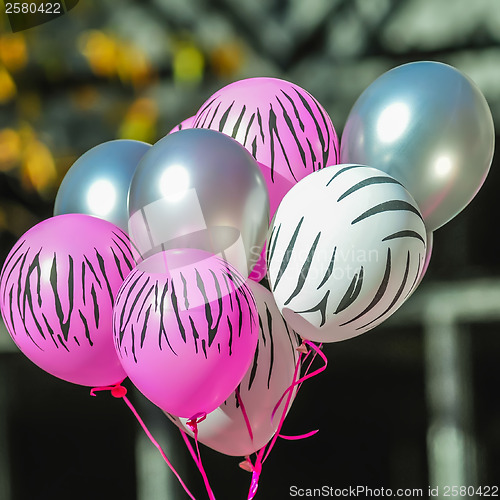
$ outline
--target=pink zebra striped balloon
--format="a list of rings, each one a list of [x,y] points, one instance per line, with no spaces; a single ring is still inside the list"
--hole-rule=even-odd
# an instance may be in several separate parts
[[[338,138],[330,118],[318,101],[305,90],[294,84],[280,79],[259,77],[247,79],[235,82],[221,89],[210,97],[202,106],[195,116],[194,128],[209,128],[229,135],[246,147],[256,160],[269,168],[268,175],[271,186],[274,182],[276,173],[295,183],[310,173],[330,165],[337,164],[339,155]]]
[[[115,346],[127,375],[140,391],[155,404],[167,412],[188,418],[200,413],[209,413],[223,403],[242,379],[253,358],[259,335],[258,315],[254,297],[241,275],[225,261],[204,251],[192,249],[181,249],[157,253],[146,259],[129,275],[118,294],[114,314],[114,326]]]
[[[201,107],[194,119],[194,128],[208,128],[227,134],[243,145],[256,159],[264,176],[269,195],[271,220],[279,204],[285,195],[296,183],[307,175],[324,167],[339,164],[339,147],[338,138],[330,117],[318,101],[304,89],[292,83],[274,78],[259,77],[237,81],[221,89],[211,96]],[[265,275],[267,270],[264,253],[256,265],[250,278],[257,281]]]
[[[7,329],[20,350],[33,362],[48,373],[72,383],[89,386],[104,386],[121,382],[126,376],[114,349],[112,330],[112,314],[115,294],[139,258],[128,237],[123,231],[108,221],[82,214],[68,214],[50,218],[38,224],[25,233],[8,255],[0,276],[0,308]]]

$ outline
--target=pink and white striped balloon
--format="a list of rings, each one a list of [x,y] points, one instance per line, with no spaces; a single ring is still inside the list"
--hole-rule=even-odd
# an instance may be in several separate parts
[[[254,294],[257,304],[260,328],[258,345],[251,365],[238,387],[239,397],[235,392],[221,405],[207,416],[198,426],[198,441],[223,454],[235,456],[249,456],[263,447],[271,440],[277,429],[284,411],[287,398],[282,396],[292,384],[298,357],[297,348],[301,341],[296,332],[287,325],[276,305],[272,293],[258,283],[249,280],[248,285]],[[177,426],[193,437],[193,433],[186,420],[167,414],[168,418]],[[290,405],[297,393],[294,388]]]

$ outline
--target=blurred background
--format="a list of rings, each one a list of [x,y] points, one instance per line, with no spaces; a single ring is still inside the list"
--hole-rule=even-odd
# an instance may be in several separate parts
[[[51,216],[57,187],[74,160],[93,146],[119,137],[154,143],[185,118],[191,116],[214,91],[235,80],[255,76],[272,76],[290,80],[312,93],[330,113],[339,137],[353,102],[372,81],[390,68],[410,61],[433,60],[452,64],[472,78],[486,96],[497,124],[500,117],[500,4],[495,0],[229,0],[81,0],[68,14],[41,26],[13,34],[5,14],[0,14],[0,265],[17,239],[37,222]],[[320,487],[423,488],[426,499],[428,486],[491,486],[500,484],[500,412],[498,359],[500,355],[500,240],[498,232],[500,169],[497,155],[485,185],[469,207],[435,234],[431,265],[421,287],[387,323],[358,338],[326,346],[329,369],[303,386],[284,425],[284,434],[299,434],[320,428],[319,434],[302,441],[279,440],[264,468],[257,499],[289,498],[289,487]],[[187,498],[124,404],[105,393],[90,399],[87,389],[57,380],[39,369],[20,354],[0,322],[0,500],[119,498],[123,500],[155,500]],[[197,498],[206,498],[201,479],[175,427],[140,395],[132,391],[131,398]],[[202,447],[204,463],[217,499],[245,499],[251,475],[238,467],[239,460]]]

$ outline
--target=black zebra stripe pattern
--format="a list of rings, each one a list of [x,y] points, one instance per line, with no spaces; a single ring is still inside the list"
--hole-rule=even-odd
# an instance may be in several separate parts
[[[312,174],[297,184],[284,198],[276,214],[269,234],[267,258],[270,282],[277,304],[287,320],[302,336],[311,340],[328,342],[352,337],[373,328],[396,311],[417,284],[426,254],[426,231],[419,209],[411,196],[399,182],[377,169],[359,165],[338,165]]]
[[[146,259],[133,270],[118,293],[114,311],[113,328],[116,350],[127,375],[141,392],[163,410],[179,416],[190,417],[198,413],[212,411],[226,399],[243,377],[252,360],[258,340],[258,317],[255,300],[243,277],[227,262],[207,252],[193,249],[178,249],[158,253]]]
[[[252,78],[233,83],[219,90],[203,104],[195,116],[194,127],[213,129],[231,136],[246,148],[256,160],[270,168],[271,181],[274,182],[276,172],[290,181],[296,182],[308,174],[338,162],[339,154],[338,139],[330,117],[316,99],[303,89],[291,83],[273,78]]]
[[[189,350],[191,356],[199,355],[207,359],[209,355],[232,356],[237,339],[253,333],[257,326],[257,316],[255,299],[241,275],[225,261],[214,256],[195,264],[172,269],[167,267],[163,273],[152,273],[144,270],[141,264],[129,275],[118,294],[114,317],[115,346],[121,358],[130,358],[134,364],[140,363],[141,351],[156,350],[167,350],[173,356],[182,355],[182,351]],[[144,264],[151,259],[160,259],[163,252],[149,258]]]

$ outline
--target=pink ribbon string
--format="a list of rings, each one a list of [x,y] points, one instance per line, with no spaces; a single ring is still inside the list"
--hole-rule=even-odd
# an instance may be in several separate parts
[[[291,436],[287,435],[279,434],[278,438],[279,437],[286,440],[298,440],[305,439],[314,435],[319,432],[319,429],[317,429],[303,434]]]
[[[275,407],[271,419],[273,418],[275,413],[285,394],[288,394],[286,400],[279,422],[277,429],[273,437],[268,445],[267,450],[262,461],[263,464],[268,457],[277,440],[284,422],[287,413],[289,408],[292,401],[293,391],[292,389],[297,385],[298,381],[297,379],[299,372],[303,355],[300,351],[298,358],[295,368],[291,386],[287,389],[282,397]]]
[[[186,433],[183,429],[179,428],[179,430],[188,449],[196,465],[198,466],[198,458],[196,455],[196,453],[193,448]]]
[[[215,500],[215,496],[212,490],[205,470],[202,463],[198,440],[198,424],[206,419],[206,413],[200,413],[195,415],[185,423],[190,428],[194,435],[195,446],[196,448],[196,454],[182,430],[181,433],[186,443],[189,443],[188,448],[194,460],[203,479],[206,490],[210,500]]]
[[[209,495],[210,495],[209,491],[211,491],[210,486],[207,487],[208,479],[204,470],[202,466],[201,461],[192,446],[188,436],[183,429],[179,428],[179,430],[187,448],[190,453],[192,458],[201,474],[203,478],[205,486]],[[197,446],[198,453],[199,455],[199,450]]]
[[[245,461],[244,461],[239,464],[242,469],[252,472],[252,477],[248,495],[247,500],[251,500],[255,497],[258,488],[260,475],[262,471],[262,460],[265,449],[265,446],[257,452],[255,464],[253,464],[249,456],[245,457]]]
[[[304,376],[308,374],[318,354],[318,351],[313,349],[312,351],[308,349],[306,357],[305,356],[304,361],[306,360],[308,355],[312,352],[314,353],[311,359],[310,360],[308,365],[304,373]],[[304,381],[301,381],[298,386],[297,391],[299,390],[303,382]],[[321,351],[323,344],[324,343],[320,343],[318,347]],[[323,370],[326,369],[326,364],[323,369]],[[305,342],[303,345],[306,346]]]
[[[151,442],[158,450],[162,457],[177,479],[187,494],[192,500],[196,500],[172,465],[159,443],[153,437],[135,408],[127,397],[127,389],[119,383],[113,386],[101,387],[96,387],[91,389],[90,394],[92,396],[96,396],[96,391],[110,391],[112,396],[123,400],[129,408]]]
[[[283,400],[286,396],[286,400],[276,432],[269,444],[260,449],[256,454],[255,463],[252,463],[250,457],[246,457],[245,461],[240,463],[240,467],[252,471],[252,479],[247,500],[253,500],[257,491],[260,477],[262,470],[263,464],[268,457],[278,438],[278,437],[289,440],[295,440],[304,439],[316,434],[319,430],[314,430],[304,434],[296,436],[290,436],[282,435],[280,432],[292,400],[293,392],[295,386],[299,390],[303,382],[317,375],[326,369],[328,362],[326,357],[321,350],[322,344],[318,345],[304,339],[303,343],[309,347],[311,351],[305,351],[304,346],[298,348],[299,355],[297,361],[291,385],[286,389],[276,405],[273,411],[271,419],[273,419]],[[311,352],[315,352],[303,376],[298,379],[301,363],[306,360]],[[321,356],[324,365],[310,373],[308,373],[317,355]],[[248,419],[244,413],[243,414],[250,436],[252,436],[250,424]],[[240,405],[242,408],[242,412],[244,412],[244,406]]]
[[[299,391],[304,381],[311,376],[317,375],[326,369],[327,363],[326,356],[323,358],[325,362],[324,366],[318,371],[308,376],[309,371],[317,356],[320,349],[322,349],[322,342],[319,346],[318,350],[313,349],[314,354],[309,363],[304,374],[304,377],[297,382],[297,392]],[[320,430],[318,429],[303,434],[292,436],[284,435],[280,434],[279,437],[286,440],[296,440],[305,439],[314,435]],[[306,360],[311,351],[307,351],[307,353],[303,361]],[[276,406],[275,412],[277,408]]]
[[[298,348],[299,353],[291,385],[283,393],[272,412],[271,420],[273,419],[283,400],[286,396],[286,401],[275,433],[270,442],[256,453],[255,464],[248,456],[239,466],[252,472],[252,477],[247,500],[253,500],[257,492],[263,464],[268,457],[278,438],[289,440],[295,440],[304,439],[316,434],[319,430],[314,430],[307,433],[295,436],[288,436],[280,433],[282,427],[293,397],[293,391],[297,386],[297,393],[305,380],[312,378],[325,370],[328,363],[326,356],[321,350],[322,344],[318,346],[312,342],[304,340],[303,345]],[[187,494],[192,500],[196,500],[170,462],[164,451],[152,435],[130,401],[126,396],[128,390],[121,383],[111,386],[91,388],[90,395],[95,396],[97,391],[110,391],[113,397],[123,399],[133,414],[152,444],[157,448],[165,462],[174,474]],[[194,450],[186,433],[180,428],[181,435],[202,477],[210,500],[216,500],[208,480],[207,475],[202,463],[198,440],[198,424],[207,418],[205,413],[199,413],[188,420],[186,424],[193,432],[196,451]],[[238,388],[236,388],[236,396],[251,439],[253,442],[253,434],[249,418]],[[303,376],[298,378],[300,367],[312,351],[305,352],[304,345],[309,347],[314,353]],[[309,372],[311,367],[317,355],[321,357],[324,365],[310,373]]]
[[[275,406],[272,415],[271,419],[273,419],[281,403],[285,396],[290,396],[293,390],[297,385],[299,389],[304,381],[316,376],[326,370],[328,363],[326,356],[321,350],[322,344],[318,346],[312,342],[307,340],[303,340],[303,343],[310,347],[315,354],[308,367],[306,371],[306,374],[297,380],[294,379],[292,383],[285,391]],[[322,366],[310,373],[307,373],[309,370],[317,354],[320,356],[323,362],[323,366]],[[299,359],[296,368],[296,373],[298,367],[301,360],[302,352],[299,352]],[[287,408],[285,408],[284,414],[286,415]],[[309,351],[306,355],[306,359],[309,354]]]
[[[258,489],[260,476],[262,471],[262,466],[263,462],[260,456],[253,467],[251,483],[250,485],[249,492],[247,499],[252,500],[256,494]]]
[[[266,446],[257,451],[255,463],[252,463],[250,457],[246,457],[246,462],[240,463],[240,467],[252,470],[252,477],[247,500],[253,500],[257,492],[263,464],[268,455],[275,443],[282,425],[284,421],[291,398],[292,392],[290,391],[276,432],[267,448],[267,454],[266,451]],[[296,382],[298,373],[300,366],[303,353],[299,351],[299,355],[294,372],[293,380],[292,384]],[[251,430],[249,426],[249,422],[246,423],[250,433]]]

